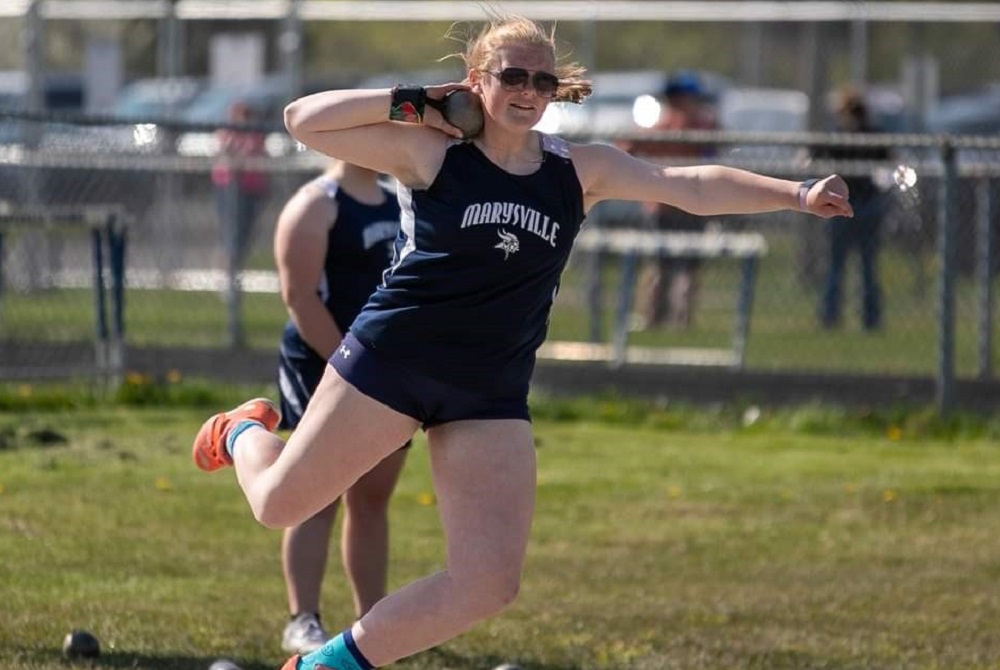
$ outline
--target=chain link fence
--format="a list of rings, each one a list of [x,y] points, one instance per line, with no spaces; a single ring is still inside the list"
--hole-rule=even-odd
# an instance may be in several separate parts
[[[883,201],[874,256],[881,318],[866,324],[864,290],[857,252],[850,255],[841,275],[839,319],[823,321],[823,299],[829,291],[830,223],[792,212],[713,218],[693,233],[650,235],[651,217],[639,203],[607,202],[596,207],[569,265],[552,316],[547,356],[601,358],[623,365],[633,360],[827,374],[938,375],[947,367],[960,378],[991,379],[998,352],[992,288],[1000,262],[996,241],[1000,190],[1000,139],[919,135],[766,135],[680,132],[644,135],[645,140],[713,144],[716,162],[797,180],[834,171],[845,176],[871,176]],[[253,222],[240,230],[224,203],[234,195],[213,184],[211,156],[177,155],[176,146],[194,133],[211,133],[215,127],[160,126],[4,112],[0,122],[25,138],[0,149],[0,379],[127,372],[130,352],[162,351],[168,368],[170,351],[275,350],[285,318],[270,250],[275,221],[286,198],[324,166],[324,158],[277,143],[284,134],[267,128],[272,155],[243,166],[266,174],[267,189],[258,194]],[[645,267],[665,257],[696,258],[688,321],[645,323],[642,312]],[[890,158],[878,161],[813,159],[817,146],[861,147],[884,146]],[[618,143],[623,137],[580,137]]]

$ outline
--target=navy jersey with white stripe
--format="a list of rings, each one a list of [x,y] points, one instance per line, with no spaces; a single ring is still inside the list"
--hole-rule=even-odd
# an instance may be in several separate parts
[[[317,291],[341,332],[346,333],[351,324],[381,280],[393,257],[393,243],[398,232],[400,211],[397,197],[390,191],[385,189],[385,200],[381,204],[371,205],[360,202],[342,190],[336,181],[324,175],[312,183],[337,204],[337,217],[329,232],[323,271]],[[326,368],[326,359],[317,354],[303,339],[292,321],[285,325],[281,344],[279,380],[284,420],[283,427],[295,427]]]
[[[340,331],[345,333],[379,283],[393,256],[393,243],[399,230],[400,212],[397,198],[389,191],[385,191],[386,199],[380,205],[371,205],[360,202],[342,190],[337,182],[324,175],[313,182],[337,203],[337,218],[329,233],[323,275],[319,290]]]
[[[564,140],[542,135],[543,160],[534,174],[513,176],[490,161],[473,143],[453,143],[447,150],[440,172],[429,189],[397,188],[402,213],[401,226],[392,267],[351,328],[363,345],[442,381],[468,389],[488,391],[499,386],[527,388],[537,351],[546,336],[549,313],[574,240],[584,218],[582,189]]]

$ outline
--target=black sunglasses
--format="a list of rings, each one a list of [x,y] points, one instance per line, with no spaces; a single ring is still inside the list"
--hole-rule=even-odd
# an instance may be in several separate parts
[[[543,71],[531,72],[521,67],[508,67],[498,72],[487,70],[483,71],[497,78],[505,91],[520,91],[525,89],[529,81],[538,95],[544,98],[551,98],[556,94],[560,81],[554,74]]]

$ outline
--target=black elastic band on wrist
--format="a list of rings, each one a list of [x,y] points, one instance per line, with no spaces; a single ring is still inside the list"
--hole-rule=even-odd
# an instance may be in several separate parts
[[[427,99],[425,89],[419,86],[405,85],[398,85],[392,88],[391,104],[389,115],[389,120],[413,123],[422,123]]]

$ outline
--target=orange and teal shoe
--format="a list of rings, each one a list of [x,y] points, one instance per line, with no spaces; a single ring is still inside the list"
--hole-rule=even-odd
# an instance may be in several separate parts
[[[281,670],[298,670],[298,664],[301,658],[301,655],[296,654],[286,661],[282,666]]]
[[[232,459],[226,448],[227,437],[232,429],[244,421],[257,421],[269,431],[275,430],[281,419],[281,413],[274,403],[265,398],[255,398],[230,411],[217,414],[211,417],[202,425],[195,438],[192,449],[193,460],[199,469],[210,472],[232,464]]]

